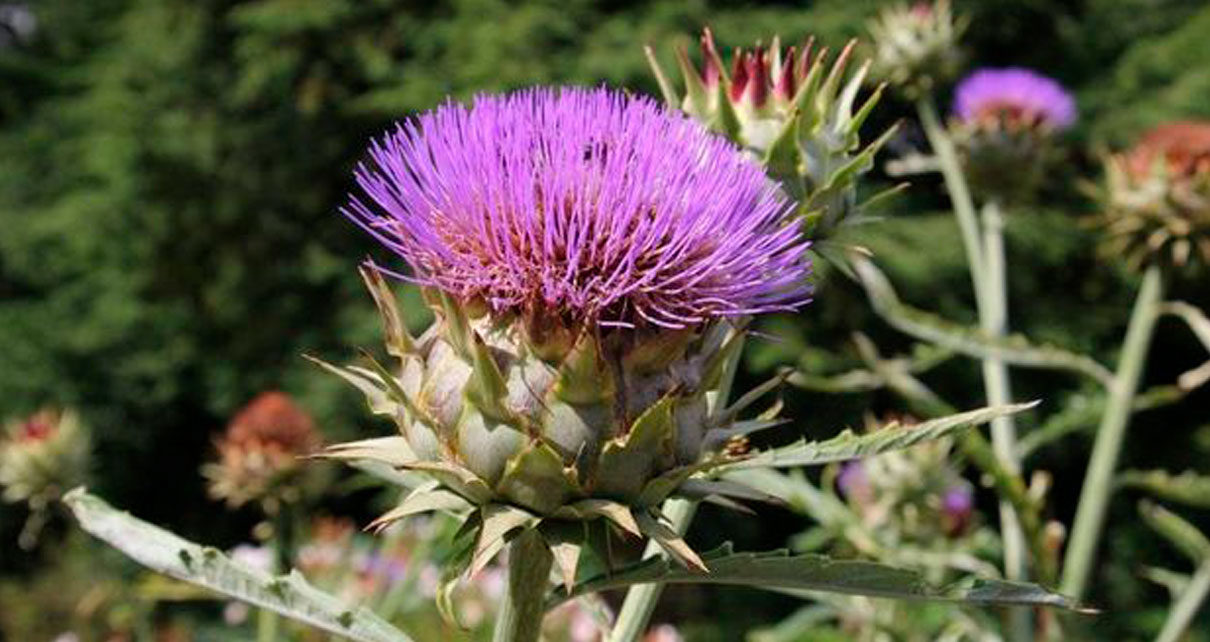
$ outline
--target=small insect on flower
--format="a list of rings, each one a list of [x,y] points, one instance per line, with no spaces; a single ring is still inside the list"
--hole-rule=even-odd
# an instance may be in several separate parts
[[[1182,267],[1198,262],[1203,269],[1210,261],[1210,121],[1178,121],[1160,125],[1145,133],[1134,147],[1125,153],[1109,156],[1106,161],[1106,186],[1099,196],[1109,237],[1104,248],[1107,256],[1124,257],[1133,268],[1156,262],[1171,267]]]
[[[1057,81],[1024,68],[979,69],[962,80],[956,88],[951,127],[973,190],[982,197],[1003,201],[1028,200],[1036,193],[1056,152],[1054,136],[1074,125],[1077,116],[1075,100]]]
[[[480,96],[469,107],[451,103],[404,123],[371,146],[371,161],[355,172],[364,195],[352,199],[345,214],[409,265],[409,275],[370,266],[362,271],[387,326],[388,352],[399,359],[398,369],[325,366],[368,393],[373,409],[396,420],[407,445],[351,444],[330,448],[327,456],[347,459],[370,458],[431,475],[443,490],[421,493],[372,525],[379,528],[409,514],[458,505],[482,507],[484,520],[512,520],[514,529],[543,519],[586,520],[604,517],[628,532],[660,527],[657,518],[631,517],[631,511],[652,509],[694,473],[732,458],[720,452],[739,410],[708,407],[706,393],[719,387],[725,362],[750,315],[796,309],[810,300],[810,266],[789,199],[737,147],[693,121],[649,101],[611,91],[566,88],[528,90],[502,96]],[[421,285],[438,321],[419,339],[407,334],[383,273]],[[492,557],[494,540],[482,543],[479,567]]]
[[[209,491],[212,497],[223,500],[231,507],[237,507],[251,501],[260,501],[267,512],[274,512],[281,502],[297,499],[301,457],[312,453],[320,447],[320,440],[310,416],[293,402],[288,395],[276,391],[263,393],[252,400],[233,417],[224,435],[216,442],[218,461],[203,466],[202,473],[210,482]]]

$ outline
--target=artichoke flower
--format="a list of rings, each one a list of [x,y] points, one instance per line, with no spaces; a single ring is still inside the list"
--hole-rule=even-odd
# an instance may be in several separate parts
[[[859,177],[873,168],[873,157],[895,131],[893,126],[873,141],[863,145],[859,130],[880,100],[883,88],[879,86],[858,105],[857,98],[869,70],[868,62],[847,73],[856,41],[850,42],[830,63],[826,48],[815,53],[812,38],[783,50],[777,37],[767,49],[760,44],[747,51],[737,48],[732,54],[729,73],[712,35],[707,27],[700,37],[702,69],[698,71],[684,46],[676,51],[685,90],[682,98],[660,66],[651,47],[646,47],[647,57],[668,104],[679,109],[740,145],[761,163],[799,203],[799,213],[805,218],[808,235],[817,242],[828,238],[841,223],[857,221],[856,213],[869,202],[859,204],[856,187]]]
[[[905,3],[886,7],[868,26],[874,42],[873,75],[899,89],[907,98],[914,100],[928,95],[957,74],[962,64],[962,54],[958,43],[969,22],[964,16],[955,18],[949,0],[937,0],[932,3],[920,0],[910,5]]]
[[[392,366],[324,366],[364,390],[374,411],[393,418],[402,436],[333,446],[327,457],[376,462],[429,478],[374,527],[426,510],[475,508],[465,528],[479,531],[472,568],[482,568],[502,546],[505,533],[537,526],[565,568],[581,528],[560,528],[570,523],[603,519],[626,532],[653,536],[685,564],[701,567],[699,558],[663,523],[656,507],[671,494],[750,497],[752,492],[692,477],[739,456],[727,443],[773,421],[771,417],[737,422],[739,412],[779,382],[770,382],[726,408],[707,401],[727,375],[725,366],[752,314],[796,309],[810,299],[809,261],[787,198],[741,150],[692,121],[651,102],[609,91],[567,88],[478,97],[469,108],[451,103],[400,126],[372,146],[370,162],[355,173],[365,196],[352,199],[344,214],[410,265],[408,276],[369,263],[361,271],[383,319]],[[420,284],[436,319],[420,337],[409,336],[384,274]]]
[[[958,84],[955,94],[951,126],[972,190],[986,198],[1002,201],[1026,200],[1038,190],[1054,151],[1053,138],[1074,124],[1077,115],[1074,98],[1057,81],[1024,68],[985,68],[973,72]]]
[[[1184,267],[1197,260],[1203,267],[1210,262],[1210,122],[1180,121],[1158,126],[1145,134],[1132,149],[1125,153],[1110,156],[1106,161],[1106,184],[1099,196],[1102,202],[1103,218],[1108,234],[1104,249],[1108,256],[1123,257],[1134,268],[1157,262],[1169,267]]]

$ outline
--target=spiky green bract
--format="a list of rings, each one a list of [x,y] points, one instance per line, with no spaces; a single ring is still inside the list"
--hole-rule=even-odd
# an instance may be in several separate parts
[[[928,95],[957,74],[961,66],[963,57],[958,42],[969,22],[964,16],[955,17],[949,0],[921,0],[910,4],[902,3],[885,7],[868,26],[874,45],[874,76],[889,83],[912,101]]]
[[[437,483],[418,487],[399,507],[373,523],[376,528],[415,513],[431,510],[471,510],[468,532],[476,534],[475,553],[465,561],[473,569],[487,563],[517,529],[540,528],[555,551],[557,563],[573,563],[582,539],[569,536],[561,524],[604,519],[622,532],[653,537],[689,566],[700,566],[695,554],[663,524],[656,507],[694,475],[736,460],[725,451],[729,440],[768,425],[770,421],[738,422],[740,411],[756,399],[754,394],[714,413],[707,412],[706,394],[719,387],[725,359],[739,347],[742,330],[722,321],[679,331],[618,329],[572,332],[561,326],[536,327],[517,316],[497,316],[469,311],[438,290],[425,291],[436,322],[419,338],[408,336],[386,281],[374,267],[361,271],[379,306],[396,363],[388,367],[371,360],[367,367],[323,365],[365,391],[373,411],[394,419],[402,437],[332,447],[326,457],[377,461],[399,470],[422,473]],[[727,497],[732,488],[710,488],[709,495]]]
[[[768,171],[799,199],[799,212],[807,222],[807,235],[816,241],[827,239],[840,224],[855,222],[863,204],[857,203],[856,180],[873,166],[873,157],[894,132],[894,126],[871,142],[862,143],[860,128],[881,99],[881,85],[858,104],[858,95],[870,69],[868,61],[850,73],[849,64],[855,44],[851,42],[831,61],[826,49],[814,52],[812,39],[783,51],[776,37],[768,49],[759,45],[747,51],[738,47],[732,54],[729,73],[708,28],[701,35],[702,70],[697,69],[684,48],[676,53],[684,85],[684,96],[679,95],[657,62],[652,48],[647,49],[648,58],[668,103],[730,138],[762,161]]]

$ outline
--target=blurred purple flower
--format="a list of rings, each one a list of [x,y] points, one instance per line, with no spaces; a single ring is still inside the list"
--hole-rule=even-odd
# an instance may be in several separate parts
[[[846,498],[861,505],[873,501],[873,489],[864,466],[860,460],[853,460],[843,464],[836,480],[837,485]]]
[[[809,301],[807,246],[789,212],[791,204],[757,164],[745,158],[737,148],[688,119],[665,110],[649,100],[603,89],[530,89],[503,96],[479,96],[470,107],[450,103],[401,125],[371,146],[372,164],[359,166],[356,176],[369,201],[354,197],[342,212],[411,265],[414,277],[396,276],[440,289],[465,301],[483,301],[496,313],[560,319],[574,325],[687,327],[716,318],[792,309]]]
[[[968,484],[960,483],[949,488],[944,494],[941,502],[943,527],[947,534],[953,536],[965,531],[972,518],[974,510],[974,503],[973,490]]]
[[[1057,81],[1024,68],[986,68],[975,71],[960,82],[956,90],[953,111],[957,118],[966,123],[1031,127],[1040,126],[1055,131],[1069,128],[1076,121],[1076,108],[1074,98]]]

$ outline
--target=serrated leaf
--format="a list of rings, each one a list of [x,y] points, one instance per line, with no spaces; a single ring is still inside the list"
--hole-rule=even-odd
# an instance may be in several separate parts
[[[84,530],[109,544],[150,569],[280,614],[329,632],[361,642],[410,642],[411,638],[365,608],[348,606],[337,598],[312,587],[296,570],[288,575],[276,577],[232,559],[218,550],[201,546],[114,508],[81,487],[65,495],[63,499]]]
[[[1160,469],[1152,471],[1128,471],[1121,474],[1120,479],[1124,486],[1141,489],[1150,493],[1159,498],[1199,508],[1210,508],[1210,476],[1203,476],[1193,471],[1187,471],[1176,476]]]
[[[719,466],[721,472],[755,468],[782,468],[817,465],[876,455],[884,452],[906,448],[921,443],[947,437],[959,431],[988,422],[998,417],[1007,416],[1036,406],[1037,402],[983,408],[907,426],[892,424],[869,433],[861,434],[846,431],[831,439],[815,442],[802,440],[794,444],[759,452],[749,458]]]
[[[855,254],[850,256],[850,261],[876,313],[892,327],[915,338],[979,359],[996,359],[1015,366],[1073,371],[1086,375],[1106,386],[1110,385],[1113,375],[1107,368],[1089,357],[1049,345],[1033,345],[1023,336],[991,337],[979,329],[963,327],[902,303],[886,278],[868,259]]]
[[[788,592],[800,591],[827,592],[897,599],[945,601],[975,606],[1043,606],[1073,611],[1092,612],[1071,599],[1034,584],[970,577],[942,586],[930,584],[921,573],[866,561],[832,559],[821,555],[791,555],[785,550],[756,553],[735,553],[729,543],[702,555],[702,560],[710,568],[710,573],[696,573],[673,565],[664,557],[653,557],[577,584],[571,592],[559,591],[547,600],[550,608],[580,595],[647,583],[705,583],[743,586]]]

